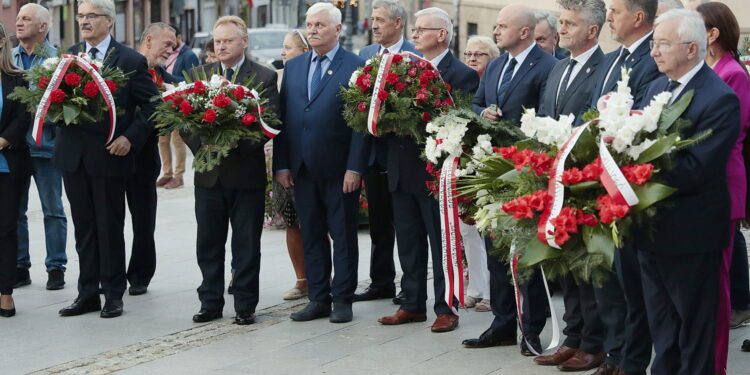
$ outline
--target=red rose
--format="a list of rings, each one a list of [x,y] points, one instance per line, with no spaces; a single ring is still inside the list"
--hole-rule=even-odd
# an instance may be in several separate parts
[[[216,120],[217,116],[216,111],[212,109],[208,109],[204,114],[202,121],[210,123],[212,123]]]
[[[219,108],[223,108],[229,106],[231,103],[231,99],[224,94],[225,93],[221,93],[215,97],[212,101],[213,105]]]
[[[83,91],[85,96],[92,98],[96,97],[98,95],[99,91],[98,87],[96,83],[92,81],[88,81],[84,86],[84,90]]]
[[[232,92],[234,97],[238,100],[242,100],[245,96],[245,90],[242,86],[238,86]]]
[[[384,90],[380,90],[378,93],[378,98],[380,101],[384,101],[388,98],[389,94],[388,92]]]
[[[564,171],[561,177],[562,183],[568,185],[576,184],[582,181],[583,178],[583,174],[578,168],[574,167]]]
[[[64,76],[64,81],[68,86],[75,87],[79,85],[80,85],[81,80],[81,76],[77,74],[73,73],[69,73]]]
[[[266,110],[267,109],[263,106],[259,106],[261,107],[258,107],[258,112],[261,114],[265,114]]]
[[[395,85],[395,90],[399,93],[403,92],[406,88],[407,87],[405,83],[401,82],[400,82]]]
[[[422,101],[428,99],[429,95],[429,94],[426,89],[421,89],[417,91],[416,95],[416,99],[419,105]]]
[[[201,81],[195,81],[194,84],[193,89],[193,93],[197,94],[201,94],[205,93],[207,88],[206,88],[205,84]]]
[[[372,70],[372,66],[370,65],[368,65],[364,67],[363,70],[364,73],[368,73]]]
[[[358,102],[357,108],[359,112],[365,112],[363,111],[367,110],[367,104],[364,102],[360,102],[359,104]]]
[[[39,80],[38,84],[37,86],[42,89],[46,89],[50,81],[51,80],[47,77],[41,77]]]
[[[403,56],[400,54],[394,54],[392,59],[392,63],[396,64],[400,63],[403,59]]]
[[[257,117],[251,114],[246,114],[242,117],[241,121],[243,125],[248,126],[249,126],[257,121]]]
[[[105,80],[105,83],[109,89],[110,93],[114,94],[117,89],[117,87],[116,83],[110,80]]]
[[[412,68],[407,71],[407,75],[411,77],[416,77],[417,73],[417,69],[416,68]]]
[[[369,75],[363,74],[357,78],[356,83],[357,86],[360,87],[362,93],[366,92],[372,85],[371,77]]]
[[[422,122],[426,122],[430,121],[431,117],[431,114],[428,112],[423,112],[421,116],[421,118]]]
[[[50,101],[53,103],[62,103],[66,97],[66,93],[62,90],[60,89],[56,89],[51,92],[50,97]]]
[[[191,104],[190,102],[186,101],[183,100],[179,105],[180,111],[183,115],[189,115],[194,109]]]
[[[454,106],[454,102],[453,101],[450,97],[444,101],[444,103],[446,107],[450,107]]]

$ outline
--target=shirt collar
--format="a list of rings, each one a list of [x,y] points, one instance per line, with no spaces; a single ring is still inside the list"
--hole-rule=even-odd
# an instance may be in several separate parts
[[[229,68],[233,69],[234,72],[237,72],[239,68],[243,65],[245,61],[245,56],[243,52],[243,55],[240,61],[235,65],[231,67],[227,67],[224,63],[221,63],[222,71],[222,72],[226,71],[227,68]],[[230,78],[232,77],[228,77],[226,78]]]
[[[445,49],[445,50],[433,59],[430,61],[436,69],[440,63],[449,52],[450,52],[448,48]]]
[[[337,43],[334,48],[329,51],[329,52],[325,54],[329,62],[332,62],[336,54],[340,48],[340,47],[339,43]],[[314,49],[311,54],[311,60],[315,59],[318,55],[316,51]]]
[[[700,62],[696,64],[693,68],[681,77],[676,80],[680,83],[680,87],[687,85],[690,81],[698,72],[703,66],[705,63],[702,59]]]
[[[596,45],[585,52],[579,55],[574,58],[571,55],[571,59],[576,61],[576,63],[580,66],[584,66],[587,62],[593,55],[599,47],[598,43],[597,45]]]
[[[85,42],[86,46],[86,52],[90,51],[91,48],[96,47],[99,52],[102,56],[106,56],[107,51],[109,46],[111,42],[111,35],[106,35],[108,36],[97,45],[93,47],[89,42]]]
[[[631,55],[647,38],[648,38],[652,35],[653,31],[648,33],[638,40],[629,46],[625,46],[623,45],[624,48],[627,48]]]
[[[513,56],[513,55],[509,53],[510,58],[514,58],[517,62],[517,66],[521,66],[526,57],[530,54],[531,50],[536,46],[536,42],[533,42],[529,47],[520,53],[516,56]]]
[[[402,36],[396,43],[390,46],[388,46],[380,45],[379,54],[382,54],[383,50],[386,48],[388,49],[390,53],[395,53],[401,51],[404,42],[404,38]]]

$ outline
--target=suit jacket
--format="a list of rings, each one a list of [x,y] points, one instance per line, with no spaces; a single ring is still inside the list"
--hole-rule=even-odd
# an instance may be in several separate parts
[[[631,69],[630,78],[628,84],[631,90],[635,103],[639,103],[642,99],[646,92],[650,83],[661,76],[653,59],[650,55],[650,45],[653,35],[652,34],[641,43],[638,48],[629,55],[626,59],[624,65]],[[593,89],[590,101],[590,107],[595,108],[598,100],[602,95],[612,91],[616,91],[616,82],[604,88],[606,77],[610,69],[617,59],[623,46],[606,55],[602,64],[602,68],[598,70],[595,80],[596,83]],[[616,74],[618,79],[615,82],[619,81],[620,72],[613,71],[612,74]]]
[[[726,174],[728,156],[737,138],[740,121],[740,110],[738,96],[705,64],[681,91],[680,96],[690,90],[695,90],[693,100],[682,117],[691,121],[691,126],[683,131],[683,139],[709,129],[713,132],[708,138],[692,147],[676,152],[674,168],[660,171],[659,176],[669,185],[679,190],[664,201],[651,226],[654,230],[635,230],[638,249],[657,252],[680,253],[719,252],[726,248],[729,240],[730,202]],[[650,85],[639,106],[643,108],[655,95],[666,90],[668,83],[667,76],[662,76]]]
[[[398,137],[392,136],[387,138],[388,146],[388,160],[387,164],[389,188],[392,192],[398,190],[414,194],[428,194],[425,182],[433,178],[425,171],[426,163],[420,158],[423,146],[418,144],[411,137]],[[479,83],[479,77],[477,72],[465,65],[449,52],[437,66],[443,80],[452,86],[453,90],[468,94],[475,92]]]
[[[571,58],[566,58],[558,62],[554,67],[549,75],[542,97],[539,110],[540,115],[558,119],[560,115],[564,115],[571,114],[576,115],[576,124],[582,124],[582,116],[588,108],[589,101],[595,82],[593,78],[596,74],[605,55],[598,46],[594,53],[581,68],[573,80],[569,82],[568,88],[560,99],[560,111],[557,110],[556,102],[558,90],[566,70]]]
[[[212,188],[220,182],[222,187],[230,189],[264,189],[267,184],[265,158],[263,148],[264,142],[252,142],[248,140],[238,141],[237,147],[231,150],[228,156],[224,158],[218,166],[209,171],[195,173],[195,186],[205,188]],[[263,90],[262,95],[269,100],[268,111],[277,111],[279,107],[279,96],[276,86],[277,76],[276,72],[246,58],[244,62],[237,73],[237,82],[240,83],[254,75],[254,84],[261,83]],[[194,78],[201,69],[210,77],[211,73],[221,74],[221,62],[217,62],[196,67],[190,74]],[[203,145],[198,137],[189,137],[181,133],[185,142],[194,154]]]
[[[192,50],[187,44],[184,44],[182,48],[180,49],[178,57],[175,61],[174,66],[172,72],[173,75],[179,77],[183,77],[183,71],[190,72],[192,68],[199,66],[200,62],[198,58]]]
[[[363,59],[340,47],[323,77],[318,92],[308,99],[308,74],[312,57],[312,51],[306,53],[287,61],[281,88],[281,101],[284,105],[281,115],[284,126],[282,133],[275,138],[273,167],[275,171],[290,170],[295,178],[304,164],[313,179],[342,179],[347,170],[364,173],[366,166],[368,150],[365,146],[365,135],[354,131],[347,125],[342,115],[344,102],[340,95],[340,87],[348,85],[349,79],[356,68],[365,64]]]
[[[539,109],[540,100],[550,73],[558,60],[554,57],[535,45],[510,81],[509,89],[510,94],[506,95],[502,103],[497,102],[499,84],[503,68],[507,62],[510,55],[506,53],[488,63],[473,102],[475,112],[480,113],[489,106],[495,104],[501,110],[503,115],[502,119],[509,119],[520,121],[522,114],[523,108],[532,108]]]
[[[22,74],[14,75],[2,74],[2,101],[3,99],[2,112],[0,115],[0,137],[4,138],[9,142],[9,146],[0,151],[7,160],[11,175],[27,174],[31,172],[31,159],[28,145],[25,138],[27,129],[32,122],[29,112],[27,112],[25,105],[18,101],[9,99],[8,97],[16,87],[20,87],[29,85]]]
[[[382,167],[387,167],[387,141],[383,138],[373,137],[367,134],[366,141],[367,145],[365,146],[369,151],[367,166],[372,167],[376,162]],[[371,44],[361,49],[358,56],[366,60],[374,56],[379,52],[381,45],[379,44]],[[419,54],[411,43],[406,40],[405,39],[399,52],[407,51]]]
[[[117,111],[125,111],[117,117],[113,140],[123,135],[132,143],[132,150],[125,156],[112,155],[108,152],[105,145],[109,124],[105,113],[105,119],[99,123],[84,123],[69,126],[63,125],[58,128],[54,153],[54,161],[56,166],[65,172],[75,172],[82,164],[89,175],[126,177],[133,173],[135,165],[135,150],[142,148],[153,131],[153,123],[150,119],[156,105],[151,99],[159,94],[147,67],[146,58],[139,53],[119,43],[112,38],[103,64],[120,68],[125,72],[132,72],[123,86],[118,88],[114,96]],[[68,49],[72,54],[85,50],[85,43],[79,43]]]

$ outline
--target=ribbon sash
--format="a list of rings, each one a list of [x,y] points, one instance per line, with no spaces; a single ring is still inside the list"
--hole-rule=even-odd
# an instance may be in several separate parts
[[[458,212],[458,203],[455,197],[456,179],[455,173],[460,157],[450,156],[444,161],[440,175],[439,188],[439,205],[441,220],[443,270],[445,282],[445,301],[454,313],[458,314],[453,305],[453,299],[456,294],[460,305],[464,307],[464,299],[462,249],[462,242]]]
[[[637,205],[640,201],[622,172],[616,162],[610,154],[602,136],[599,146],[599,153],[602,164],[603,171],[599,178],[608,193],[616,203],[631,206]]]
[[[116,109],[113,96],[100,73],[85,59],[88,55],[84,53],[80,53],[76,55],[63,54],[46,88],[35,114],[32,130],[32,135],[37,145],[41,146],[45,119],[47,113],[51,104],[50,99],[51,94],[54,90],[58,89],[71,64],[75,64],[83,70],[86,74],[90,75],[93,81],[97,86],[103,97],[107,106],[110,120],[106,145],[112,140],[116,125]]]

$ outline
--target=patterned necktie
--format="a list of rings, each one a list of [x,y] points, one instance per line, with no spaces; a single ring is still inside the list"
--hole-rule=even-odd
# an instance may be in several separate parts
[[[96,47],[92,47],[89,51],[88,53],[91,58],[95,60],[97,59],[97,55],[99,52],[97,48]]]
[[[382,53],[383,55],[388,54],[390,53],[388,49],[386,48],[385,48]]]
[[[505,71],[502,77],[501,82],[498,89],[497,104],[499,106],[503,105],[504,100],[507,95],[508,88],[512,79],[514,71],[517,61],[513,57],[509,62]]]
[[[606,83],[602,88],[601,96],[602,95],[606,94],[605,90],[613,85],[620,80],[621,77],[620,70],[628,56],[629,56],[630,52],[627,48],[623,48],[619,57],[617,61],[615,62],[614,67],[611,71]]]
[[[327,59],[327,55],[319,55],[314,58],[316,65],[311,81],[310,90],[310,97],[314,96],[317,92],[320,87],[320,84],[322,80],[322,63]]]
[[[566,93],[569,84],[569,80],[573,70],[577,62],[576,60],[572,59],[569,62],[567,70],[562,81],[562,84],[560,88],[558,95],[556,99],[556,115],[560,114],[562,99]]]

